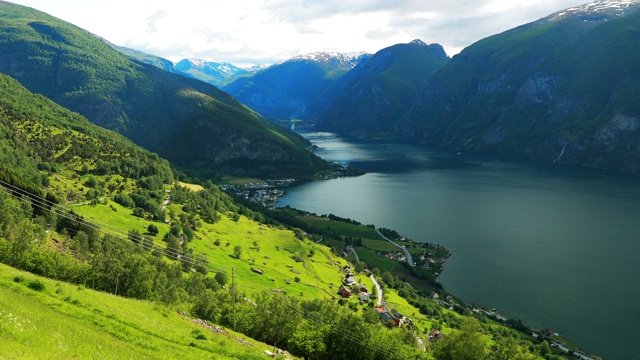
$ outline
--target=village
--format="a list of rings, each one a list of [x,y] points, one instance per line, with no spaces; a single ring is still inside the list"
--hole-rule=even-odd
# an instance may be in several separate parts
[[[244,198],[256,204],[260,204],[268,209],[272,209],[278,201],[285,193],[285,191],[278,188],[289,186],[297,180],[292,178],[287,179],[267,180],[260,182],[252,182],[240,185],[220,185],[221,190],[234,192],[238,196]]]

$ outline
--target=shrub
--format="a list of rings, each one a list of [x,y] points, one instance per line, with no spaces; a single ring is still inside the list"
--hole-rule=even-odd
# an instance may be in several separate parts
[[[45,285],[42,281],[38,280],[35,280],[28,283],[30,284],[26,285],[31,289],[36,291],[40,291],[44,290],[45,286]]]

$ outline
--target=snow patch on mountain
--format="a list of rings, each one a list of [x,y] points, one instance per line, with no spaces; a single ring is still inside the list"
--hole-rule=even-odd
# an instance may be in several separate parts
[[[620,17],[636,11],[640,10],[640,0],[596,0],[596,1],[579,6],[566,9],[555,13],[538,21],[541,23],[546,23],[572,17],[577,17],[587,15],[591,16],[596,15],[602,15],[606,17],[601,18],[583,19],[586,21],[595,21],[606,20],[607,17]]]
[[[311,61],[321,63],[331,64],[332,66],[336,66],[340,68],[350,69],[356,66],[364,56],[369,56],[370,54],[363,52],[352,52],[348,53],[330,52],[315,52],[310,54],[300,55],[292,58],[284,62],[297,61]]]

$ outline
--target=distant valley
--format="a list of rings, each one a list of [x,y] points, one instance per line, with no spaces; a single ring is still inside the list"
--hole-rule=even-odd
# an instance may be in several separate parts
[[[419,41],[391,46],[372,55],[363,56],[349,68],[335,66],[337,55],[331,59],[295,59],[271,66],[265,71],[238,79],[221,88],[273,121],[299,119],[317,129],[368,138],[385,139],[449,147],[464,151],[491,153],[503,156],[616,170],[636,174],[640,173],[640,108],[635,100],[640,94],[640,44],[638,3],[625,1],[598,1],[564,11],[476,42],[450,60],[439,45]]]

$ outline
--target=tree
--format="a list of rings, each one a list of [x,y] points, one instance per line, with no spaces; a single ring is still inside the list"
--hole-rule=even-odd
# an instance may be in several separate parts
[[[177,260],[178,256],[179,256],[181,251],[180,247],[180,243],[178,238],[172,234],[168,233],[166,237],[167,247],[166,251],[167,255],[167,257],[173,260]]]
[[[233,249],[233,253],[234,255],[237,259],[241,259],[242,251],[242,247],[240,245],[236,245]]]
[[[385,271],[382,275],[382,279],[387,285],[392,286],[394,282],[394,280],[393,276],[389,271]]]
[[[488,351],[486,347],[486,343],[482,337],[481,329],[477,321],[471,318],[465,318],[462,323],[460,331],[454,333],[437,342],[434,347],[433,354],[437,360],[482,360],[489,359]]]
[[[99,185],[99,182],[95,176],[89,175],[89,176],[86,182],[85,181],[85,185],[89,187],[94,188]]]
[[[327,348],[324,341],[324,336],[326,336],[326,327],[317,328],[305,320],[298,325],[298,327],[292,336],[288,341],[288,350],[297,355],[302,356],[306,359],[320,358]]]
[[[152,224],[150,224],[147,228],[148,233],[152,235],[157,235],[159,233],[159,229],[156,225]]]
[[[139,244],[141,240],[142,237],[140,233],[137,229],[132,229],[128,231],[128,240],[135,244]]]
[[[535,355],[528,352],[519,344],[515,337],[508,335],[497,339],[496,344],[493,351],[493,358],[496,360],[536,360],[541,359]]]
[[[273,345],[276,346],[285,346],[287,339],[291,338],[302,319],[302,312],[299,303],[292,298],[282,293],[273,293],[265,291],[259,294],[256,299],[255,313],[256,317],[254,318],[256,322],[252,330],[248,335]]]
[[[222,286],[225,286],[228,282],[228,276],[226,273],[222,272],[217,272],[215,276],[215,280],[218,281],[216,282]]]
[[[145,213],[144,209],[138,207],[133,210],[133,215],[137,217],[144,218],[145,214]]]

